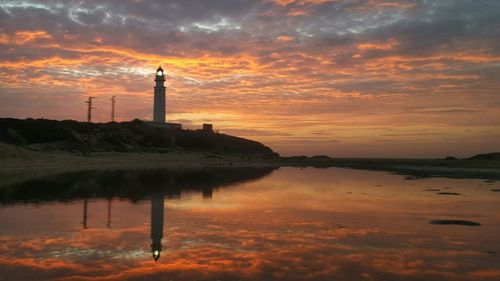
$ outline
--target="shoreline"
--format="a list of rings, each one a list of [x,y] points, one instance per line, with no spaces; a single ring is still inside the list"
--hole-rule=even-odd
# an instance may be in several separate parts
[[[110,169],[139,169],[162,168],[193,168],[216,167],[298,167],[303,168],[308,167],[323,168],[336,167],[388,172],[403,175],[408,179],[414,179],[434,177],[482,179],[492,181],[500,181],[500,160],[459,160],[417,159],[379,159],[357,158],[341,158],[319,159],[307,158],[301,159],[285,157],[271,159],[259,157],[248,157],[202,152],[179,151],[163,153],[119,153],[113,152],[93,153],[88,156],[80,156],[64,152],[45,152],[27,151],[21,155],[0,158],[0,178],[8,178],[29,173],[30,177],[40,175],[85,170]]]

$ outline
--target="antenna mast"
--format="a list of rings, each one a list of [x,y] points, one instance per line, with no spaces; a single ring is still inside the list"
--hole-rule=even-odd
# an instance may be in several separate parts
[[[82,220],[83,229],[87,229],[88,227],[87,223],[88,217],[88,212],[87,214],[88,206],[88,200],[89,199],[85,198],[83,204],[84,202],[83,209],[83,222]]]
[[[111,122],[115,122],[115,102],[116,104],[115,97],[117,96],[112,96],[111,101],[112,101],[111,116]]]
[[[84,102],[88,104],[87,121],[88,122],[90,123],[91,121],[92,113],[92,109],[94,109],[94,107],[92,107],[92,100],[96,98],[94,97],[88,97],[88,101]]]
[[[111,228],[111,208],[112,198],[108,198],[108,203],[107,218],[107,222],[106,226],[109,228]]]

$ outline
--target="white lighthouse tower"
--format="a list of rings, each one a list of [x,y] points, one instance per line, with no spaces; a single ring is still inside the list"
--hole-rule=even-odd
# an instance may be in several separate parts
[[[164,85],[165,79],[163,70],[160,65],[156,71],[156,75],[155,80],[156,84],[154,88],[154,104],[153,123],[165,123],[166,117],[165,119],[166,111],[166,88]]]

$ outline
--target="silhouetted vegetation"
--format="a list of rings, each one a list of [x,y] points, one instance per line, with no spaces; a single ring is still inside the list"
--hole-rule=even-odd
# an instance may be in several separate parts
[[[61,121],[41,119],[28,119],[24,120],[4,118],[0,120],[0,141],[6,143],[22,147],[31,150],[43,151],[56,150],[67,151],[79,154],[87,154],[91,152],[165,152],[175,150],[206,151],[244,155],[279,156],[269,148],[255,141],[227,135],[200,131],[175,129],[149,124],[139,120],[119,123],[89,123],[70,120]]]

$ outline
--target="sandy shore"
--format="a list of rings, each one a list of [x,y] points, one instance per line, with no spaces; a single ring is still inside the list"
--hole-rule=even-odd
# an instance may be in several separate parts
[[[244,158],[191,152],[174,152],[170,153],[94,153],[89,156],[78,156],[67,153],[39,153],[31,155],[28,157],[4,159],[0,159],[0,170],[40,169],[70,169],[93,168],[157,167],[192,166],[223,165],[233,165],[237,163],[247,162]]]
[[[93,153],[88,156],[80,156],[69,153],[61,152],[43,152],[23,151],[22,154],[11,155],[0,158],[0,179],[4,185],[12,181],[16,181],[20,178],[26,179],[53,174],[85,170],[116,169],[138,169],[161,168],[178,168],[185,167],[194,168],[198,167],[245,166],[257,167],[258,166],[278,166],[279,164],[275,162],[240,157],[198,152],[143,153]]]
[[[184,152],[178,151],[166,153],[94,153],[88,156],[80,156],[63,152],[41,152],[25,151],[21,154],[0,157],[0,178],[4,181],[21,175],[30,177],[53,173],[60,173],[72,171],[96,169],[118,169],[194,167],[223,166],[272,166],[315,167],[320,168],[339,167],[386,171],[406,175],[409,179],[414,178],[437,177],[466,178],[476,178],[488,180],[500,180],[500,161],[457,160],[453,161],[425,159],[341,159],[317,160],[312,159],[300,160],[292,160],[283,158],[269,159],[264,159],[256,157],[244,157],[198,152]]]

